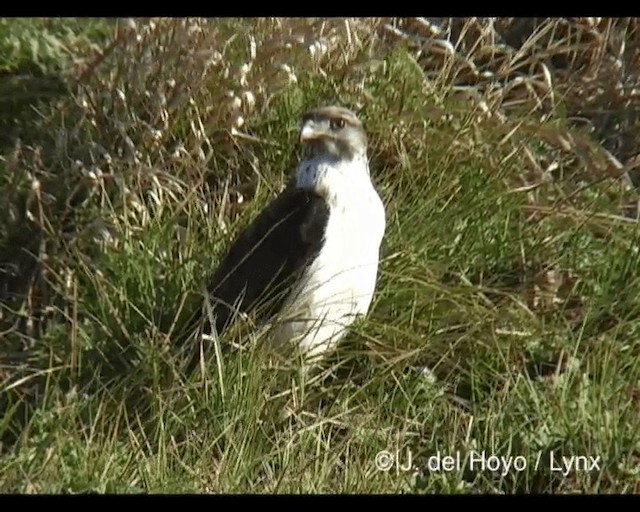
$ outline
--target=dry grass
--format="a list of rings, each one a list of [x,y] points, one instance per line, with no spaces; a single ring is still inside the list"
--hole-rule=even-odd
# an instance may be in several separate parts
[[[638,25],[636,19],[334,19],[124,19],[112,26],[112,37],[97,48],[79,46],[62,76],[71,93],[41,106],[0,160],[0,207],[8,219],[0,228],[1,401],[7,412],[1,432],[8,446],[2,487],[30,492],[52,489],[248,491],[476,491],[480,492],[634,490],[638,425],[621,397],[637,393],[634,334],[637,303],[636,193],[630,183],[638,154]],[[200,284],[235,231],[281,186],[295,161],[295,127],[301,112],[312,105],[338,102],[359,110],[370,134],[373,171],[389,212],[389,229],[377,302],[370,321],[355,333],[360,348],[349,347],[358,376],[321,384],[302,384],[262,365],[241,349],[194,383],[181,377],[171,348],[196,300]],[[372,472],[375,451],[390,442],[419,454],[477,446],[530,456],[555,449],[591,451],[619,457],[596,475],[534,473],[490,476],[428,474],[421,468],[409,478]],[[405,371],[425,363],[436,380],[408,380]],[[91,463],[105,474],[113,464],[123,479],[93,478]],[[284,427],[278,423],[283,406],[294,412]]]

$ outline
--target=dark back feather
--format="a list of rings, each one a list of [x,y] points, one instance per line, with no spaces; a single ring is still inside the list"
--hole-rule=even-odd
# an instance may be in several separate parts
[[[209,291],[216,323],[215,328],[217,333],[221,333],[229,324],[235,312],[250,313],[255,312],[260,320],[266,320],[280,308],[293,281],[311,262],[320,251],[324,238],[329,211],[324,200],[311,192],[289,186],[266,207],[238,236],[217,268],[209,287]]]

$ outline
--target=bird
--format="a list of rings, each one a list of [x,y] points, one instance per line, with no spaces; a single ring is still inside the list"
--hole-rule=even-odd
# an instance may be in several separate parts
[[[202,330],[201,334],[211,334],[211,327],[219,337],[238,314],[255,314],[259,323],[271,325],[273,344],[291,343],[299,350],[309,365],[318,361],[340,342],[355,319],[368,314],[378,279],[381,248],[386,228],[385,206],[371,178],[368,153],[368,140],[362,122],[352,110],[337,104],[309,109],[301,118],[298,134],[304,153],[282,191],[239,233],[218,265],[207,288],[214,325]]]

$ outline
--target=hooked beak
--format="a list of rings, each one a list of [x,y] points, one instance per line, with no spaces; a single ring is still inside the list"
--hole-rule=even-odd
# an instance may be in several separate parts
[[[300,143],[304,143],[320,139],[327,136],[327,134],[324,129],[317,125],[311,120],[310,120],[305,123],[300,131]]]

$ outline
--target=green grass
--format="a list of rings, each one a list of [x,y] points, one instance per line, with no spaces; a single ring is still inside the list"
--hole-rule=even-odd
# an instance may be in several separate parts
[[[16,137],[29,138],[29,122],[38,117],[44,106],[63,96],[68,90],[67,78],[71,67],[85,63],[102,45],[113,31],[110,21],[95,19],[51,18],[12,18],[0,20],[0,149],[10,146]]]
[[[640,478],[639,349],[638,227],[619,213],[633,195],[616,180],[591,180],[586,162],[558,154],[541,142],[539,118],[525,112],[501,124],[455,94],[444,74],[434,83],[427,80],[411,52],[399,47],[372,55],[363,35],[359,51],[336,53],[324,77],[295,50],[297,81],[278,82],[271,75],[265,41],[285,28],[264,19],[250,84],[258,100],[254,111],[245,113],[244,137],[230,137],[225,93],[234,83],[218,70],[202,75],[202,47],[229,40],[228,69],[236,69],[251,52],[246,37],[252,27],[232,20],[203,23],[205,37],[167,19],[139,40],[129,39],[59,106],[52,106],[33,127],[40,150],[6,151],[1,163],[0,206],[16,214],[0,231],[0,261],[16,261],[22,276],[31,277],[29,260],[16,246],[47,254],[41,279],[17,279],[4,296],[0,386],[2,453],[0,460],[0,490],[5,492],[426,493],[636,492]],[[327,372],[312,381],[303,375],[295,360],[278,361],[262,349],[263,335],[241,326],[222,341],[221,359],[212,355],[193,377],[182,376],[174,342],[205,274],[210,272],[234,233],[275,193],[295,159],[295,127],[304,108],[337,100],[360,106],[369,137],[373,176],[388,212],[378,288],[369,317],[357,325],[325,366]],[[538,158],[558,158],[562,172],[583,172],[581,180],[550,181],[526,191],[518,180],[527,166],[526,149]],[[176,100],[173,109],[154,102],[169,80],[193,85],[192,102]],[[14,320],[40,311],[24,298],[36,291],[48,327],[38,336]],[[494,472],[470,466],[470,457],[489,456],[517,459],[518,469]],[[249,207],[236,217],[226,214],[224,189],[244,187]],[[587,471],[553,471],[562,457],[598,457],[600,467]],[[566,279],[547,303],[539,284],[554,271]],[[34,21],[0,25],[20,40],[34,37]],[[435,455],[460,457],[460,467],[449,471],[433,469]],[[90,29],[80,21],[59,22],[63,32],[84,33]],[[141,79],[144,49],[159,56]],[[159,144],[150,142],[146,124],[163,127]],[[396,458],[386,472],[375,467],[385,451]],[[136,159],[128,157],[121,127],[140,153]],[[267,104],[258,93],[258,84],[274,85]],[[35,177],[52,200],[33,196]],[[40,230],[24,215],[25,207],[39,214]],[[91,181],[98,169],[115,177]],[[179,159],[171,157],[179,143],[185,148]],[[120,104],[113,92],[120,87],[125,92]],[[170,43],[182,37],[185,51]],[[375,61],[375,72],[362,64]],[[66,65],[61,53],[54,61]]]

